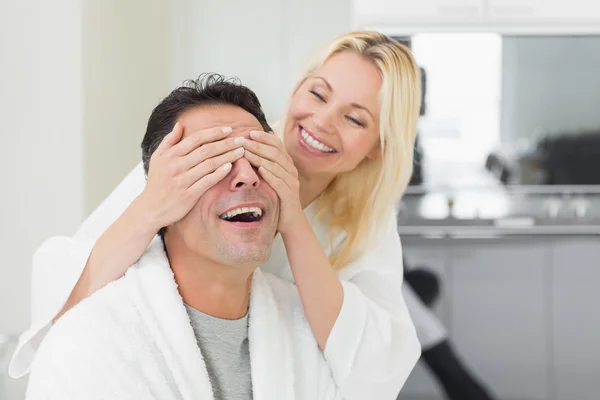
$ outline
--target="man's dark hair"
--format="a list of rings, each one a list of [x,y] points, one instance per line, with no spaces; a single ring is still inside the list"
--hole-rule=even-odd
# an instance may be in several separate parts
[[[146,132],[141,145],[143,163],[146,174],[148,173],[150,158],[165,136],[172,130],[180,115],[191,108],[204,105],[232,105],[240,107],[257,118],[264,131],[268,132],[272,130],[268,124],[259,100],[255,93],[250,89],[242,85],[240,81],[234,78],[228,79],[219,74],[213,73],[201,74],[198,79],[185,81],[183,86],[179,87],[174,90],[154,108],[148,121]]]

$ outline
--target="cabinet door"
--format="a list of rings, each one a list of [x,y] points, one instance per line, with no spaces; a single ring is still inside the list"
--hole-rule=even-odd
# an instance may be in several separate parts
[[[433,310],[434,314],[447,326],[448,321],[447,317],[447,307],[448,303],[446,300],[448,291],[446,286],[448,282],[446,264],[447,256],[446,241],[439,239],[413,238],[402,238],[403,250],[405,261],[406,261],[405,268],[412,269],[419,267],[426,268],[436,273],[440,279],[441,287],[441,296]],[[401,392],[399,400],[407,400],[415,398],[424,399],[441,399],[443,396],[438,384],[434,380],[424,364],[419,362],[409,377]]]
[[[451,336],[465,362],[488,387],[500,398],[548,400],[548,319],[549,307],[546,293],[547,283],[545,274],[550,272],[546,265],[550,247],[540,239],[530,238],[507,238],[503,239],[457,239],[453,248],[451,275],[450,311],[451,317]]]
[[[448,278],[447,262],[448,256],[448,241],[443,239],[415,238],[401,238],[405,263],[404,267],[408,270],[419,268],[423,268],[431,271],[439,275],[441,295],[437,302],[434,304],[433,311],[446,325],[451,321],[447,318],[448,312],[447,308]]]
[[[417,1],[411,0],[356,0],[354,3],[355,16],[360,20],[378,17],[388,21],[400,21],[405,20],[410,21],[416,19],[420,21],[427,20],[438,20],[448,18],[456,18],[475,17],[483,15],[483,0],[421,0]]]
[[[553,343],[554,355],[554,383],[558,399],[590,399],[598,397],[598,380],[600,376],[600,318],[600,242],[597,238],[583,239],[572,238],[558,242],[553,249],[553,283],[552,287],[554,339]]]
[[[568,22],[579,21],[583,22],[588,21],[600,21],[600,2],[596,0],[489,0],[489,12],[491,18],[500,19],[529,19],[533,22],[550,22],[555,21],[559,22],[563,21]]]

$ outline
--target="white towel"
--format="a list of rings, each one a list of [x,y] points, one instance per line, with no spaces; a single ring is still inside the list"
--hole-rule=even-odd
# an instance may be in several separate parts
[[[27,399],[87,399],[91,400],[148,399],[213,399],[211,384],[186,311],[160,240],[156,237],[143,257],[120,279],[111,283],[83,301],[60,318],[44,339],[34,360],[27,393]],[[330,371],[306,321],[297,292],[292,284],[256,269],[252,282],[249,314],[249,342],[254,400],[297,400],[341,399]]]

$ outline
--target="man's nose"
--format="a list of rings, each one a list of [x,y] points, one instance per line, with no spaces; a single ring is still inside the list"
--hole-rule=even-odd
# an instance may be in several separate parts
[[[230,191],[248,190],[257,189],[260,185],[260,179],[257,172],[246,158],[241,158],[234,163],[231,173]]]

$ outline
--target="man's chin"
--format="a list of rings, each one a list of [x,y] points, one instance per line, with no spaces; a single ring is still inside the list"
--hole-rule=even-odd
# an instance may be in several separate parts
[[[232,261],[238,263],[247,264],[256,263],[257,266],[265,263],[269,259],[274,238],[277,233],[271,221],[265,221],[262,225],[255,229],[239,229],[235,226],[230,226],[226,223],[221,226],[220,246],[223,250],[228,249],[221,254],[231,256]]]
[[[232,265],[237,266],[246,266],[255,268],[267,262],[271,253],[271,248],[270,246],[246,244],[240,244],[240,245],[231,247],[224,256],[229,260]]]

